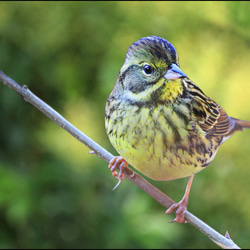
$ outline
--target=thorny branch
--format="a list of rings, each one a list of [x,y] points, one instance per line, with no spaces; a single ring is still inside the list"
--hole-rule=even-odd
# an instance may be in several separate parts
[[[34,94],[30,91],[26,85],[21,86],[8,76],[0,70],[0,79],[5,85],[14,90],[18,93],[23,97],[25,101],[30,103],[56,123],[68,132],[78,140],[86,145],[90,149],[96,153],[98,157],[108,162],[114,157],[112,154],[107,151],[94,141],[82,132],[75,127],[57,112]],[[185,219],[192,225],[197,228],[219,246],[226,249],[241,249],[230,239],[228,231],[225,236],[220,234],[212,228],[192,214],[186,210],[185,215]],[[158,189],[143,178],[138,174],[134,172],[129,168],[124,169],[127,178],[134,183],[151,196],[161,204],[167,208],[168,208],[175,202],[165,194]]]

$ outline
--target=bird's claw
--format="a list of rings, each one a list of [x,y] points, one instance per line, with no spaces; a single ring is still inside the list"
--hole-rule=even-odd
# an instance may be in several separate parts
[[[170,223],[174,222],[181,223],[187,223],[187,220],[185,220],[185,212],[187,209],[188,200],[189,196],[190,189],[193,181],[194,175],[194,174],[190,176],[188,182],[185,193],[182,199],[179,203],[176,203],[172,205],[167,209],[166,214],[168,214],[174,211],[175,211],[176,215],[176,217],[174,220],[170,221]]]
[[[123,171],[126,166],[128,166],[128,164],[124,159],[124,158],[120,156],[116,156],[109,162],[109,166],[108,166],[111,171],[113,176],[119,180],[115,187],[111,190],[115,190],[118,187],[122,180],[126,177],[124,172]],[[116,169],[118,169],[118,166],[120,165],[119,173],[116,172]]]
[[[186,205],[181,202],[177,203],[176,203],[170,206],[165,213],[168,214],[169,214],[175,210],[176,210],[176,218],[173,220],[168,223],[171,223],[175,222],[180,223],[187,223],[187,222],[184,217],[185,217],[185,212],[187,209]]]

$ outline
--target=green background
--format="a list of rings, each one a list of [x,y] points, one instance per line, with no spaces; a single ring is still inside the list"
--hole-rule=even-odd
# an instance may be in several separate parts
[[[209,96],[221,105],[229,115],[250,121],[249,101],[250,91],[250,2],[0,2],[0,69],[21,84],[25,84],[38,96],[54,108],[73,124],[110,152],[116,155],[106,136],[104,126],[104,110],[105,102],[112,88],[129,46],[139,38],[151,35],[157,35],[170,41],[175,47],[179,55],[181,69]],[[26,103],[17,93],[0,83],[0,248],[217,248],[217,246],[195,228],[188,224],[167,223],[174,218],[174,214],[164,215],[166,209],[132,183],[125,179],[115,191],[111,191],[117,182],[112,176],[106,162],[93,155],[88,155],[89,150],[30,104]],[[246,248],[250,247],[250,184],[250,131],[236,134],[223,145],[212,163],[208,168],[196,175],[191,192],[188,210],[224,235],[228,229],[231,238],[241,247]],[[187,178],[166,182],[150,181],[176,201],[180,200],[184,194]]]

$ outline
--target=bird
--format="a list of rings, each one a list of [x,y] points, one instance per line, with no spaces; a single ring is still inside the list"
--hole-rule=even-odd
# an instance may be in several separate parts
[[[167,209],[166,214],[176,211],[176,218],[170,222],[187,223],[185,216],[190,191],[195,174],[204,169],[212,162],[220,146],[237,131],[241,131],[245,128],[250,129],[250,121],[245,121],[228,116],[222,107],[205,94],[180,68],[178,55],[173,45],[164,38],[153,36],[144,37],[133,43],[128,49],[124,63],[119,72],[113,88],[106,102],[105,109],[105,125],[106,133],[112,145],[120,155],[113,158],[109,163],[113,176],[119,180],[118,185],[125,176],[121,168],[130,165],[150,179],[160,181],[167,181],[181,178],[189,177],[185,193],[181,201],[172,205]],[[119,175],[116,171],[119,165],[121,166]]]

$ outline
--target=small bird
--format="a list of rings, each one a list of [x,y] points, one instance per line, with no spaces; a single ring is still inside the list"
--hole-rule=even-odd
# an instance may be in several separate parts
[[[180,202],[172,205],[165,213],[169,214],[176,209],[176,218],[171,222],[186,223],[184,216],[194,175],[209,165],[214,158],[220,145],[234,134],[234,132],[243,130],[243,128],[250,128],[250,122],[232,118],[214,101],[204,94],[202,90],[194,83],[188,77],[180,68],[177,52],[171,43],[164,39],[157,36],[150,36],[142,38],[135,42],[129,47],[124,64],[121,68],[113,89],[107,100],[105,110],[105,126],[110,142],[121,156],[111,160],[109,166],[114,176],[119,179],[119,183],[125,177],[120,168],[119,175],[116,171],[118,164],[125,166],[129,164],[146,176],[154,180],[166,181],[185,177],[189,177],[185,194]]]

